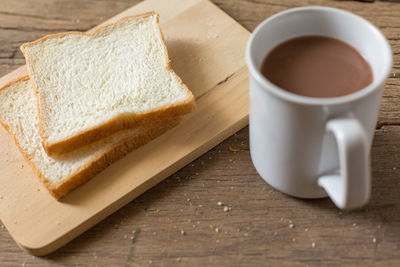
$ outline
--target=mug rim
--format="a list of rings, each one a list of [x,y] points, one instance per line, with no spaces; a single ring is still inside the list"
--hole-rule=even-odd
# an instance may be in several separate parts
[[[343,10],[337,8],[317,6],[308,6],[306,7],[298,7],[279,12],[266,19],[258,25],[251,35],[246,48],[246,59],[250,74],[261,85],[262,89],[270,92],[279,97],[291,102],[309,105],[330,105],[341,104],[351,102],[361,98],[379,89],[387,79],[392,67],[392,55],[391,48],[386,38],[378,28],[367,20],[351,12]],[[382,39],[384,45],[383,49],[389,61],[385,65],[382,74],[378,77],[374,78],[372,83],[361,89],[353,93],[347,95],[336,97],[325,97],[323,98],[304,96],[292,93],[281,88],[271,82],[261,74],[260,70],[256,67],[253,59],[251,55],[251,51],[256,37],[265,25],[271,21],[279,17],[293,13],[301,12],[311,10],[338,13],[342,15],[350,16],[357,20],[359,20],[368,27],[380,38]]]

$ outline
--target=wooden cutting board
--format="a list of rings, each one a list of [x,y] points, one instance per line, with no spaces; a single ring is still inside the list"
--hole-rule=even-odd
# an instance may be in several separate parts
[[[122,17],[154,10],[160,14],[160,21],[174,69],[196,96],[197,110],[185,118],[179,126],[126,156],[60,201],[56,201],[39,181],[16,147],[10,135],[1,127],[0,134],[0,218],[16,242],[23,248],[35,255],[45,255],[59,248],[147,190],[195,159],[235,132],[248,124],[248,76],[245,64],[245,46],[250,34],[235,21],[208,0],[173,0],[169,1],[157,0],[147,0],[127,10],[104,23],[111,23]],[[14,78],[26,74],[25,65],[0,79],[0,86]]]

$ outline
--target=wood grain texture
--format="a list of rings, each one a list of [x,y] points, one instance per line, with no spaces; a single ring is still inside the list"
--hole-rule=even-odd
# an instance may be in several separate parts
[[[182,78],[194,94],[197,106],[196,110],[185,118],[178,126],[149,143],[132,152],[65,197],[61,201],[57,201],[48,194],[30,168],[22,168],[26,163],[16,149],[8,134],[4,129],[0,130],[0,143],[3,149],[0,153],[0,194],[4,197],[0,204],[0,217],[9,232],[17,243],[34,255],[45,255],[65,244],[147,190],[195,159],[246,125],[248,120],[248,76],[243,55],[250,33],[210,2],[206,0],[188,0],[182,3],[178,0],[165,2],[158,0],[147,0],[119,14],[103,24],[113,23],[121,18],[153,10],[160,14],[160,23],[164,33],[166,44],[170,51],[173,68]],[[15,71],[0,78],[0,85],[27,70],[23,65]],[[201,23],[206,15],[208,23]],[[179,8],[171,7],[179,4]]]
[[[400,67],[400,3],[377,1],[371,4],[352,1],[292,0],[269,1],[231,0],[213,0],[216,4],[250,31],[259,23],[272,14],[291,7],[306,5],[322,5],[343,8],[362,15],[380,27],[391,43],[394,55],[393,73],[386,86],[372,153],[373,185],[372,198],[369,205],[361,210],[353,212],[339,212],[328,199],[313,201],[303,201],[286,196],[272,189],[262,181],[252,166],[249,155],[247,128],[230,138],[103,221],[50,256],[42,258],[34,257],[23,251],[15,244],[5,229],[0,227],[0,264],[6,266],[54,266],[58,265],[79,266],[177,266],[231,265],[242,266],[314,266],[367,265],[398,266],[400,262],[400,193],[400,142],[399,113]],[[24,63],[18,48],[20,43],[35,39],[49,33],[73,29],[86,30],[140,1],[100,0],[96,1],[64,0],[32,0],[8,1],[2,0],[0,6],[0,77]],[[224,212],[224,205],[231,207],[230,211]],[[219,200],[223,206],[217,206]]]

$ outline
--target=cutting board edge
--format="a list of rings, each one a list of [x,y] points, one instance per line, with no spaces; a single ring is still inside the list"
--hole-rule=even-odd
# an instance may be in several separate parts
[[[183,158],[175,164],[170,166],[170,168],[159,173],[155,176],[156,178],[150,179],[140,186],[140,190],[133,190],[108,206],[81,224],[76,226],[75,228],[54,240],[36,247],[26,245],[21,241],[13,237],[19,247],[33,255],[38,256],[45,256],[55,251],[68,243],[103,220],[108,216],[115,212],[137,197],[144,193],[151,188],[155,186],[186,165],[207,152],[211,149],[231,136],[238,131],[244,128],[248,125],[248,113],[247,115],[216,136],[213,141],[209,141],[206,145],[195,150],[185,158]]]

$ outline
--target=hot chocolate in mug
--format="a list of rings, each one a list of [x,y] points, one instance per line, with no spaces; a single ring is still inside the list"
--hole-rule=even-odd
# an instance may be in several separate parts
[[[287,194],[301,198],[320,198],[329,196],[337,207],[344,209],[356,208],[366,204],[370,197],[371,181],[369,155],[376,124],[384,83],[390,72],[392,61],[391,49],[386,39],[378,29],[366,20],[349,12],[337,9],[324,7],[304,7],[287,10],[272,16],[259,25],[252,34],[247,46],[246,57],[250,75],[250,115],[249,119],[250,139],[250,151],[253,164],[263,179],[273,187]],[[337,97],[313,97],[298,95],[280,88],[263,76],[260,70],[264,59],[269,52],[283,42],[300,36],[325,36],[340,40],[354,47],[371,66],[373,78],[372,82],[364,88],[353,93]]]

